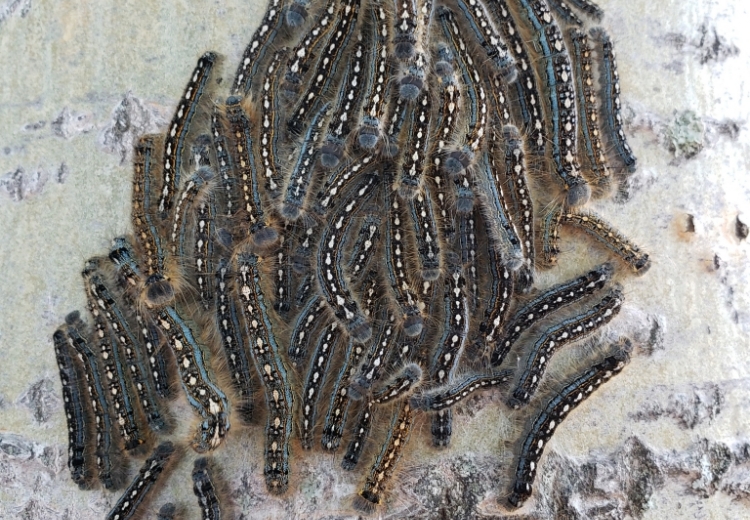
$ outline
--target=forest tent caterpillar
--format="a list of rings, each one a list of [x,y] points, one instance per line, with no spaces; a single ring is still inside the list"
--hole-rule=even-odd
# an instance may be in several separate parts
[[[163,171],[162,191],[158,204],[161,219],[165,220],[172,208],[173,199],[180,184],[180,178],[182,171],[182,156],[184,144],[190,125],[207,83],[210,77],[213,66],[217,59],[216,54],[210,52],[205,54],[200,58],[181,99],[169,127],[164,144]]]
[[[523,442],[511,494],[508,498],[508,504],[514,508],[520,507],[531,494],[538,462],[542,455],[545,447],[557,427],[564,418],[584,400],[600,386],[622,370],[629,361],[630,341],[623,337],[619,342],[622,347],[612,355],[587,370],[565,386],[562,390],[549,401],[533,423]]]
[[[161,477],[162,473],[168,470],[169,465],[178,450],[171,442],[167,441],[158,445],[140,469],[138,474],[107,516],[105,520],[127,520],[134,518],[141,505],[146,501],[158,482],[167,477]]]

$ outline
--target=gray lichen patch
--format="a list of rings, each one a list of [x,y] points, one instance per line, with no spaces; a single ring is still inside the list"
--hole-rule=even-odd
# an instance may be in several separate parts
[[[686,110],[674,116],[676,117],[666,128],[664,134],[665,144],[668,150],[673,153],[676,158],[682,157],[689,159],[698,154],[704,148],[705,130],[705,126],[696,113],[690,110]]]

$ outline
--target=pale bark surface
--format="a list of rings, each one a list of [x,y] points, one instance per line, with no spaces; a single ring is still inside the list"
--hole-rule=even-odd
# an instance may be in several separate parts
[[[633,334],[637,345],[630,365],[564,421],[545,452],[532,499],[518,514],[525,518],[564,518],[713,519],[750,517],[750,250],[747,228],[750,223],[750,96],[750,36],[747,0],[702,1],[598,0],[617,51],[627,132],[640,166],[619,198],[590,205],[650,252],[653,267],[643,278],[622,277],[628,303],[607,334]],[[265,7],[265,1],[145,2],[3,0],[0,4],[0,262],[0,519],[101,519],[118,497],[100,490],[82,492],[73,485],[66,467],[67,436],[51,336],[68,311],[84,306],[79,272],[85,259],[108,250],[111,238],[128,231],[131,169],[130,150],[136,135],[163,130],[199,54],[212,49],[226,57],[220,68],[227,82]],[[385,518],[504,518],[495,501],[499,487],[507,487],[505,439],[519,439],[519,423],[497,396],[488,394],[459,409],[455,418],[453,447],[441,453],[428,448],[429,426],[415,432]],[[242,518],[356,518],[348,506],[363,476],[339,470],[340,457],[308,456],[293,459],[294,480],[287,498],[268,498],[262,481],[261,427],[236,431],[216,455]],[[178,466],[155,508],[173,494],[191,519],[197,516],[189,475],[192,455]],[[545,285],[579,272],[576,257],[604,254],[583,244],[561,257],[561,266],[541,278]],[[573,366],[574,351],[555,360],[560,369]]]

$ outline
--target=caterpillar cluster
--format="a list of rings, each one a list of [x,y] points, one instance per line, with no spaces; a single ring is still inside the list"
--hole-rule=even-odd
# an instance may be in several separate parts
[[[595,332],[616,317],[625,296],[611,278],[624,267],[639,274],[649,269],[649,256],[594,212],[583,209],[591,197],[607,197],[637,164],[624,134],[612,41],[601,27],[586,33],[580,16],[599,21],[603,11],[587,0],[396,0],[273,0],[244,54],[227,98],[219,98],[215,53],[200,57],[165,135],[142,135],[133,152],[132,235],[116,238],[109,254],[87,260],[83,273],[89,320],[74,310],[53,335],[69,429],[69,467],[73,480],[84,490],[98,483],[113,491],[126,486],[125,461],[160,442],[107,518],[131,518],[186,447],[171,437],[170,400],[184,394],[199,422],[187,445],[204,456],[196,460],[192,479],[204,519],[226,517],[211,455],[231,435],[254,429],[264,416],[263,475],[270,494],[290,492],[290,453],[314,449],[339,453],[346,472],[370,463],[353,506],[368,513],[382,504],[418,414],[428,414],[433,446],[448,447],[452,434],[452,406],[480,391],[508,391],[506,406],[518,410],[534,399],[553,353]],[[629,358],[629,341],[623,337],[609,352],[541,405],[525,436],[510,494],[499,498],[509,507],[519,507],[531,493],[537,462],[557,423],[591,392],[623,368]],[[614,259],[542,292],[534,287],[537,269],[558,262],[561,225],[583,231]],[[384,439],[375,438],[374,420],[389,415]],[[504,367],[510,352],[526,361],[517,372]],[[372,462],[365,460],[368,442],[382,445]],[[177,508],[169,503],[158,514],[171,519]]]

